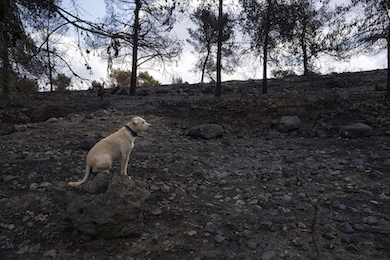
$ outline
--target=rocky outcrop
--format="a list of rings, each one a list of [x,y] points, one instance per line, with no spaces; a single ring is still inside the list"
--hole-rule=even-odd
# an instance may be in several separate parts
[[[368,137],[372,135],[373,134],[373,130],[372,127],[363,123],[353,123],[355,124],[341,126],[340,128],[340,132],[341,136],[346,137],[354,138],[359,137]]]
[[[222,127],[222,126],[215,124],[204,124],[202,125],[196,126],[191,128],[189,131],[189,135],[192,137],[197,138],[201,138],[209,140],[210,139],[214,139],[222,136],[224,132],[224,130]]]
[[[64,117],[70,113],[73,112],[72,109],[64,105],[45,103],[31,109],[29,115],[33,123],[34,122],[42,122],[54,117]]]
[[[278,123],[277,129],[281,132],[288,132],[292,131],[297,130],[299,129],[301,125],[301,121],[298,116],[282,116]]]
[[[141,235],[143,231],[143,203],[150,194],[138,183],[133,181],[127,176],[115,174],[107,176],[104,174],[98,174],[93,180],[89,180],[83,185],[76,189],[70,189],[64,184],[60,187],[53,189],[53,196],[57,206],[63,218],[70,221],[72,227],[84,234],[94,238],[103,238],[108,239],[122,237],[136,237]]]
[[[0,136],[2,135],[6,135],[12,133],[14,131],[14,127],[12,125],[2,124],[0,122]]]

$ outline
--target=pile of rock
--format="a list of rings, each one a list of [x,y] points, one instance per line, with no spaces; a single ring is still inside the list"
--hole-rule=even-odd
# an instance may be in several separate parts
[[[97,238],[135,237],[141,235],[143,231],[143,214],[144,210],[143,205],[150,193],[143,187],[145,183],[136,182],[132,181],[128,176],[113,174],[109,176],[103,174],[99,174],[93,179],[88,181],[77,189],[69,188],[65,182],[53,189],[52,194],[58,208],[62,217],[70,222],[72,227],[86,236]]]

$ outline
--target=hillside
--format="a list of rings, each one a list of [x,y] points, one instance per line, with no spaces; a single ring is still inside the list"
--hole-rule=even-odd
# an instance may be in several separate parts
[[[390,103],[385,97],[387,70],[374,71],[269,80],[269,94],[261,94],[261,81],[236,81],[223,83],[223,97],[215,99],[213,85],[172,85],[157,87],[140,87],[136,97],[125,95],[126,89],[106,90],[101,107],[99,96],[93,91],[56,93],[16,94],[0,101],[0,204],[1,208],[0,229],[0,256],[4,259],[311,259],[317,257],[311,234],[315,208],[308,198],[319,207],[314,232],[324,259],[390,259]],[[94,143],[125,125],[133,115],[140,115],[153,125],[153,129],[140,135],[130,156],[129,174],[133,182],[119,175],[119,163],[115,164],[110,175],[92,175],[87,186],[76,189],[67,188],[66,182],[82,179],[87,152]],[[224,128],[220,136],[209,139],[189,136],[190,128],[206,124],[215,124]],[[361,123],[371,128],[371,133],[353,136],[339,130],[353,123]],[[125,227],[116,232],[115,227],[123,225],[128,216],[135,221],[125,226],[138,232],[126,233]],[[287,119],[298,118],[300,123],[287,127],[281,123],[283,117]],[[79,223],[89,223],[86,229]],[[106,223],[101,219],[110,216]],[[134,208],[137,213],[127,213]],[[129,199],[134,197],[134,206]]]

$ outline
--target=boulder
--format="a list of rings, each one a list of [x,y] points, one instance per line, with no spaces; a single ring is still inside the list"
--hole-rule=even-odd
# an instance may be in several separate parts
[[[223,136],[224,130],[222,127],[222,126],[215,124],[204,124],[202,125],[196,126],[191,128],[189,131],[189,135],[192,137],[197,138],[201,138],[206,139],[208,140]]]
[[[73,112],[72,109],[64,105],[56,104],[42,104],[30,110],[30,117],[33,122],[43,122],[49,119],[54,117],[56,118],[60,117],[64,117],[68,114],[72,112]]]
[[[0,136],[9,134],[13,132],[14,132],[14,127],[13,125],[9,125],[0,123]]]
[[[299,129],[301,125],[301,121],[298,116],[282,116],[281,119],[280,119],[277,127],[278,131],[283,132],[287,132],[285,133]]]
[[[144,203],[150,194],[143,186],[132,180],[128,176],[115,174],[108,174],[105,178],[101,178],[93,184],[93,180],[89,180],[79,188],[71,188],[66,185],[60,185],[52,189],[52,196],[59,210],[61,217],[69,222],[73,228],[90,237],[107,239],[123,237],[138,237],[143,233],[144,211]],[[83,189],[83,186],[89,184],[90,188]],[[91,185],[96,185],[91,189]]]
[[[359,137],[367,137],[372,135],[373,134],[373,130],[370,126],[363,123],[353,123],[355,124],[341,126],[339,130],[340,130],[340,132],[341,136],[346,137],[352,138]]]
[[[85,150],[89,150],[96,144],[97,140],[89,136],[84,136],[82,140],[80,142],[80,148]]]

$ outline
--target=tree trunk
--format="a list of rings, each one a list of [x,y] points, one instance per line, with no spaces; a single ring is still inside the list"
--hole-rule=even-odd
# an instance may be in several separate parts
[[[141,2],[140,0],[136,0],[135,3],[136,3],[136,7],[134,12],[135,18],[134,18],[133,39],[133,46],[132,63],[131,82],[130,89],[130,93],[128,93],[132,96],[135,96],[136,92],[137,72],[138,51],[138,41],[140,25],[139,24],[139,14],[141,7]]]
[[[207,49],[207,56],[206,54],[205,60],[202,67],[201,82],[202,83],[204,83],[204,78],[207,62],[208,62],[211,51],[211,46],[210,48],[211,43],[209,43]]]
[[[264,53],[263,66],[263,86],[262,93],[265,94],[266,94],[268,90],[267,87],[267,71],[268,51],[269,39],[270,23],[271,7],[272,4],[270,0],[268,0],[267,3],[268,3],[267,10],[265,25],[265,36],[263,48]]]
[[[267,68],[268,44],[268,36],[267,34],[266,39],[263,48],[264,48],[264,52],[263,67],[263,84],[262,93],[266,94],[267,92]]]
[[[303,60],[304,70],[304,74],[306,77],[309,73],[308,66],[308,62],[307,47],[305,42],[306,32],[306,25],[304,25],[304,26],[301,38],[301,45],[303,53]]]
[[[2,62],[1,73],[0,82],[0,86],[2,86],[4,95],[6,96],[10,93],[9,84],[9,72],[10,74],[9,67],[10,69],[9,54],[8,50],[10,43],[10,39],[9,39],[6,26],[0,26],[0,31],[2,38],[3,42],[1,45],[1,50],[0,50]],[[8,14],[8,8],[10,4],[9,1],[4,1],[3,6],[3,8],[6,10],[2,10],[4,14]],[[0,17],[0,21],[1,21],[3,25],[8,23],[6,17]]]
[[[387,56],[388,60],[387,77],[387,83],[386,98],[389,99],[390,99],[390,71],[389,73],[390,67],[390,25],[389,27],[387,41]]]
[[[47,76],[49,76],[50,92],[52,92],[54,91],[53,86],[52,68],[51,64],[51,60],[49,48],[49,30],[47,30],[47,40],[46,38],[47,42],[46,41],[47,48],[48,62],[48,66],[49,72],[48,70],[49,75]],[[48,26],[49,26],[49,22],[48,21]],[[47,27],[49,28],[51,27]]]
[[[10,66],[9,61],[9,56],[8,50],[9,42],[7,32],[2,30],[3,38],[4,40],[2,48],[2,69],[1,85],[3,86],[3,92],[5,96],[9,95],[10,91],[9,86],[9,70]]]
[[[221,16],[223,15],[222,12],[223,0],[219,0],[219,8],[218,27],[218,35],[217,54],[217,62],[216,66],[217,72],[217,82],[215,95],[216,97],[220,97],[221,95],[221,66],[222,46],[222,21],[223,17]]]

